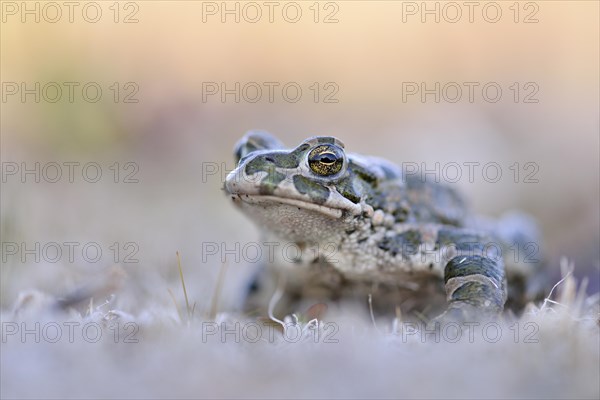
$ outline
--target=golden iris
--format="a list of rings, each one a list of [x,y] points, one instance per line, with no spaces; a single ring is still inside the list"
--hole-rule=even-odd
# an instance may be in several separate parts
[[[315,147],[308,155],[308,164],[312,171],[321,176],[328,176],[336,174],[342,169],[344,161],[343,151],[338,146],[329,144],[323,144]]]

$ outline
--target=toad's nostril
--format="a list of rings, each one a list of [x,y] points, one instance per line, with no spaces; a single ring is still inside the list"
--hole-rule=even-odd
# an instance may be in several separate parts
[[[269,162],[274,163],[274,159],[270,157],[266,157],[265,160]]]

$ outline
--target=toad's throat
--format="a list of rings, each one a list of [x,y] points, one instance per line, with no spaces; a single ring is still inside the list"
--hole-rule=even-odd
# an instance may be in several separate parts
[[[344,213],[342,209],[331,207],[293,198],[288,198],[279,196],[246,194],[235,194],[231,196],[235,203],[240,201],[247,204],[261,206],[270,206],[279,204],[283,204],[311,211],[317,212],[321,214],[334,219],[338,219],[342,217]]]

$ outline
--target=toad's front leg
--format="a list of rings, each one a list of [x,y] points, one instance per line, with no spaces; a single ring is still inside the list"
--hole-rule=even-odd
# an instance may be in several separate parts
[[[503,310],[506,299],[506,292],[502,260],[496,260],[486,257],[474,255],[465,256],[461,255],[454,258],[446,265],[444,277],[448,303],[448,310],[442,315],[453,320],[485,319],[494,318]]]
[[[435,320],[451,320],[462,321],[488,319],[498,316],[503,310],[507,295],[506,288],[506,281],[503,261],[499,254],[492,255],[486,254],[486,249],[491,242],[485,236],[475,237],[471,234],[466,235],[459,232],[453,232],[452,236],[458,240],[452,245],[456,246],[457,254],[447,262],[444,271],[444,279],[448,305],[448,310]]]

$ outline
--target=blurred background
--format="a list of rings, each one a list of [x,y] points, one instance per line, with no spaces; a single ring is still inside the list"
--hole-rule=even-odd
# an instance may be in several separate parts
[[[221,190],[225,174],[233,168],[232,147],[248,129],[268,129],[291,147],[311,135],[333,135],[344,141],[349,151],[385,157],[391,161],[435,168],[435,163],[478,163],[472,183],[464,174],[456,183],[476,212],[494,217],[512,209],[522,209],[536,218],[542,230],[541,252],[548,258],[551,277],[558,281],[560,256],[574,260],[576,276],[590,278],[589,293],[599,290],[599,55],[598,2],[585,1],[497,2],[493,9],[482,2],[475,9],[438,2],[277,2],[273,10],[261,3],[168,1],[78,3],[71,13],[65,5],[47,7],[47,3],[2,2],[1,59],[2,258],[0,307],[10,308],[19,292],[32,287],[59,296],[118,263],[129,277],[121,306],[133,314],[153,304],[173,305],[167,289],[179,292],[176,252],[180,253],[189,296],[202,309],[207,309],[221,265],[228,265],[221,308],[233,307],[252,266],[235,255],[222,260],[223,250],[259,241],[259,231],[234,209]],[[490,162],[500,166],[502,176],[495,182],[493,169],[485,180],[480,167]],[[214,255],[206,249],[214,244],[221,250]],[[75,243],[71,260],[66,243]],[[56,242],[63,255],[56,256]]]

